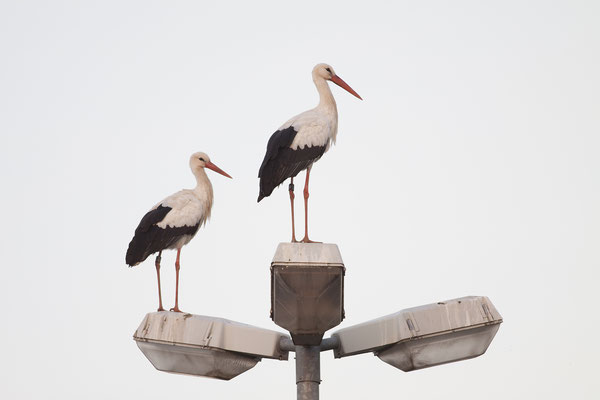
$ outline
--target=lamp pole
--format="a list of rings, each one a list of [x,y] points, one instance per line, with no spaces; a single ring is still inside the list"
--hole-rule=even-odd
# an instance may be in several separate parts
[[[339,346],[339,340],[336,336],[322,340],[321,344],[317,346],[312,346],[294,345],[293,341],[288,338],[281,338],[278,348],[282,351],[293,351],[296,355],[296,373],[297,395],[298,400],[319,400],[320,370],[320,353],[324,351],[333,350]]]
[[[295,352],[296,354],[296,373],[297,395],[298,400],[319,400],[320,370],[320,350],[319,346],[296,346]]]

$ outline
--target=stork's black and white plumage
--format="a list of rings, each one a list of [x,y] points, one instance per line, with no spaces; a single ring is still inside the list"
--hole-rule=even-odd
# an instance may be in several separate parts
[[[310,171],[313,163],[320,159],[336,139],[338,122],[336,102],[326,81],[331,81],[349,92],[358,98],[363,100],[352,88],[336,75],[332,67],[326,64],[317,64],[312,71],[312,77],[320,97],[320,101],[317,107],[300,114],[290,119],[275,132],[268,141],[266,153],[258,174],[260,180],[258,202],[271,194],[273,190],[287,179],[291,178],[289,189],[292,218],[292,242],[296,242],[294,222],[294,191],[293,179],[299,172],[306,169],[306,178],[304,192],[305,216],[305,235],[302,242],[312,242],[308,237],[308,213],[307,209],[309,193],[308,188]]]
[[[197,152],[190,157],[189,165],[198,183],[194,189],[184,189],[166,198],[154,206],[141,220],[129,245],[126,255],[126,263],[130,266],[136,266],[152,254],[158,252],[155,262],[158,282],[159,304],[158,311],[163,311],[160,281],[160,264],[162,251],[166,249],[177,249],[176,267],[176,285],[175,306],[170,310],[180,312],[178,305],[178,289],[181,248],[192,240],[200,227],[206,223],[210,216],[213,200],[213,189],[211,183],[206,174],[205,167],[231,178],[228,174],[213,164],[205,153]]]

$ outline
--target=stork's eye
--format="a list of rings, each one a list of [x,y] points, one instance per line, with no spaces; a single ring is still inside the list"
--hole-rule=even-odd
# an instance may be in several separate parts
[[[327,67],[326,70],[327,72],[331,73],[331,71],[329,67]]]
[[[198,159],[203,162],[205,162],[205,160],[201,157]]]

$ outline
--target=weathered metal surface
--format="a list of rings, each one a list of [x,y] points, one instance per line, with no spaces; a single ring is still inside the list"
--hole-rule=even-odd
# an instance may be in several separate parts
[[[143,353],[156,368],[163,371],[211,377],[228,380],[251,368],[263,358],[288,360],[288,352],[279,349],[279,340],[289,337],[282,333],[220,318],[171,312],[156,312],[147,314],[134,334],[134,339]]]
[[[161,371],[175,373],[207,377],[225,380],[229,380],[246,371],[252,368],[261,360],[260,357],[254,357],[237,353],[229,352],[212,348],[203,348],[161,343],[149,341],[137,341],[138,346],[155,368]]]
[[[271,264],[284,265],[288,264],[293,265],[301,264],[306,265],[315,264],[318,266],[330,265],[343,267],[343,261],[338,246],[334,244],[324,243],[279,243]]]
[[[332,337],[339,337],[340,345],[334,352],[336,358],[374,351],[384,361],[404,370],[410,370],[482,355],[486,350],[502,322],[502,318],[489,299],[482,296],[470,296],[403,310],[397,313],[376,319],[334,332]]]
[[[297,395],[297,400],[319,400],[320,370],[320,348],[317,346],[296,346],[296,373]]]
[[[381,360],[406,372],[438,365],[477,357],[484,354],[499,328],[500,324],[492,324],[470,329],[460,330],[422,338],[417,340],[409,340],[400,342],[384,350],[375,353]]]
[[[345,269],[338,247],[334,244],[328,244],[280,243],[271,264],[271,317],[276,324],[290,331],[293,340],[296,345],[317,345],[321,342],[324,332],[338,325],[344,319],[343,302],[343,285]]]
[[[209,347],[236,352],[245,353],[263,358],[288,359],[288,353],[280,351],[278,344],[281,337],[289,337],[281,332],[261,328],[221,318],[171,312],[165,312],[148,313],[134,334],[134,340],[139,341],[152,341],[173,344],[181,344],[186,346]]]

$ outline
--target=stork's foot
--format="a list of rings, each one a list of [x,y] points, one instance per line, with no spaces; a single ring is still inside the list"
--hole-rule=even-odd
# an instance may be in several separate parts
[[[176,312],[183,313],[183,311],[181,311],[177,306],[175,307],[170,309],[171,312]]]
[[[307,237],[305,236],[302,240],[301,242],[304,243],[322,243],[324,242],[315,241],[311,240]]]
[[[157,312],[165,311],[165,310],[161,305],[157,310]]]

